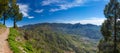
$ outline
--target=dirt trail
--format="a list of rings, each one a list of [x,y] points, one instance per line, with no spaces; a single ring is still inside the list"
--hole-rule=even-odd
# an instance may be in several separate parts
[[[9,33],[9,28],[7,28],[5,32],[1,34],[0,35],[0,53],[12,53],[12,52],[9,47],[8,41],[7,40]]]

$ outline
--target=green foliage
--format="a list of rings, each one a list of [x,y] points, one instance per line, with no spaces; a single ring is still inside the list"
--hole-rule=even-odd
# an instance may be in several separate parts
[[[10,32],[9,36],[8,41],[10,45],[10,47],[13,51],[15,53],[21,53],[21,50],[17,47],[19,47],[19,42],[16,41],[16,37],[20,34],[19,33],[16,29],[10,28]]]
[[[11,6],[10,9],[11,7],[10,16],[14,23],[12,24],[14,24],[14,28],[16,28],[17,27],[16,22],[21,21],[22,20],[22,16],[23,16],[21,12],[20,14],[19,6],[17,5],[17,1],[15,0],[11,0],[10,4],[11,2]]]
[[[9,7],[9,0],[1,0],[0,3],[0,17],[2,21],[3,19],[3,23],[5,26],[5,20],[7,20],[9,16],[8,17]]]
[[[5,25],[6,20],[10,18],[12,19],[14,23],[12,24],[14,24],[14,28],[18,28],[17,27],[16,21],[17,22],[22,20],[22,16],[23,16],[21,12],[20,14],[19,6],[18,6],[16,1],[18,0],[1,0],[0,3],[0,17],[2,21],[3,19],[3,25]]]
[[[106,21],[102,24],[101,31],[103,35],[103,40],[102,38],[98,46],[99,50],[99,52],[97,53],[120,53],[120,52],[119,49],[120,51],[119,47],[120,49],[119,43],[120,39],[119,34],[120,33],[119,30],[120,32],[119,28],[120,24],[119,26],[120,20],[119,21],[120,17],[120,7],[119,9],[120,5],[120,1],[118,0],[110,0],[110,1],[105,7],[104,14],[107,19],[108,20],[104,20]]]
[[[3,13],[7,10],[8,10],[8,4],[9,0],[0,0],[0,18],[1,18]]]
[[[109,38],[110,36],[111,38],[112,34],[110,27],[109,29],[110,26],[108,25],[110,25],[107,19],[102,25],[101,30],[102,33],[105,40],[107,41]]]

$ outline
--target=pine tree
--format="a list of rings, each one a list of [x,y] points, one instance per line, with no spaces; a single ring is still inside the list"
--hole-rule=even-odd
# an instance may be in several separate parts
[[[6,5],[7,7],[7,2],[4,2],[7,0],[0,0],[0,14],[2,17],[3,10],[4,12]]]
[[[5,20],[8,19],[8,13],[10,12],[9,7],[9,0],[0,0],[0,17],[3,21],[4,26],[5,24]]]
[[[13,21],[14,26],[12,27],[16,28],[18,26],[16,24],[17,22],[22,20],[22,16],[23,16],[21,12],[20,14],[19,7],[16,2],[16,0],[11,0],[11,9],[12,7],[11,11],[10,16],[11,14],[11,18]]]
[[[120,5],[118,0],[109,0],[111,1],[107,4],[109,5],[106,5],[104,12],[104,14],[107,19],[108,20],[104,20],[106,21],[102,24],[101,31],[103,35],[104,39],[100,41],[99,46],[98,44],[99,52],[100,53],[119,53],[119,51],[117,50],[119,50],[117,46],[118,45],[118,41],[120,38],[120,37],[117,36],[119,36],[119,32],[120,30],[117,30],[120,28],[119,25],[120,21],[119,23],[120,13],[120,7],[119,9]]]

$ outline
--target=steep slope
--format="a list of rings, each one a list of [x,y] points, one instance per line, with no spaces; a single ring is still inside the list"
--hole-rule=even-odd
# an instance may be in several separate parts
[[[96,52],[97,46],[97,44],[100,38],[101,38],[100,27],[101,26],[98,26],[90,24],[83,25],[79,23],[75,24],[71,24],[59,23],[43,23],[41,24],[30,25],[24,26],[21,28],[27,31],[29,31],[28,34],[30,32],[32,35],[36,33],[37,33],[41,34],[39,33],[44,32],[43,35],[45,32],[45,34],[49,32],[51,32],[53,33],[49,35],[56,35],[52,37],[58,36],[65,37],[69,36],[71,38],[64,38],[62,39],[67,39],[68,41],[66,42],[71,42],[68,44],[72,44],[73,47],[71,48],[74,49],[72,48],[77,49],[72,51],[75,51],[77,53],[83,53],[87,52],[85,53],[90,52],[92,51],[92,53],[93,53],[93,50],[95,52]],[[78,48],[73,48],[75,47],[76,47]],[[58,34],[53,34],[56,33]],[[62,35],[57,35],[60,34]]]
[[[24,53],[22,52],[31,53],[96,53],[97,49],[97,41],[95,40],[99,40],[99,38],[89,37],[88,38],[88,34],[86,32],[87,28],[88,27],[88,29],[97,31],[99,27],[98,27],[94,25],[84,25],[79,24],[77,25],[82,25],[80,26],[75,27],[73,24],[63,24],[51,23],[53,24],[48,23],[44,23],[42,24],[29,25],[22,27],[19,31],[17,30],[11,29],[10,38],[8,39],[10,43],[11,47],[14,52],[15,53]],[[82,30],[78,29],[80,28],[82,27],[84,28],[82,29],[86,29],[85,31],[86,35],[75,34],[80,32],[83,31],[83,30]],[[95,33],[94,31],[91,33]],[[99,32],[95,32],[97,33],[99,34]],[[90,34],[89,34],[89,35],[93,36]],[[98,36],[96,36],[96,37],[100,37]],[[86,28],[85,28],[84,27],[86,26]]]
[[[25,32],[24,37],[25,37],[27,41],[28,39],[30,44],[31,42],[31,44],[35,49],[36,50],[40,52],[44,52],[47,53],[45,52],[56,53],[61,53],[69,51],[70,53],[70,51],[73,52],[80,53],[84,53],[91,52],[91,53],[95,52],[96,48],[95,43],[92,42],[88,40],[80,39],[83,37],[79,38],[77,36],[73,36],[68,34],[63,34],[54,32],[49,30],[50,29],[41,28],[41,30],[34,29],[30,30],[26,30],[26,34]]]

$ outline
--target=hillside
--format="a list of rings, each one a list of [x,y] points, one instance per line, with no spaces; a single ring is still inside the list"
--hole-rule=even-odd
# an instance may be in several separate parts
[[[76,24],[75,25],[71,24],[64,24],[50,23],[52,24],[48,23],[45,23],[41,24],[29,25],[21,27],[22,28],[18,31],[13,29],[9,30],[11,31],[9,39],[8,39],[12,49],[14,52],[19,53],[27,52],[28,53],[96,53],[97,49],[97,42],[101,37],[98,36],[100,36],[101,35],[96,36],[92,34],[87,34],[89,30],[92,30],[92,33],[98,34],[100,33],[99,30],[99,26],[92,25],[90,24],[86,25]],[[100,37],[99,38],[94,38],[93,36],[97,37]],[[87,35],[82,35],[81,33],[85,34]],[[80,27],[84,27],[83,29]],[[87,31],[85,30],[90,29]],[[85,33],[81,32],[84,31]],[[88,27],[90,28],[87,28]],[[96,32],[97,31],[99,32]],[[92,37],[89,37],[90,36]]]
[[[89,24],[85,24],[85,25],[78,23],[74,24],[70,24],[58,23],[41,23],[43,24],[39,24],[31,25],[23,26],[22,29],[27,29],[31,30],[35,28],[41,29],[41,28],[44,29],[48,29],[55,32],[65,34],[70,34],[75,36],[79,36],[86,37],[92,39],[98,39],[98,41],[101,37],[102,36],[100,30],[100,26]],[[38,28],[38,27],[39,27],[40,28]]]

